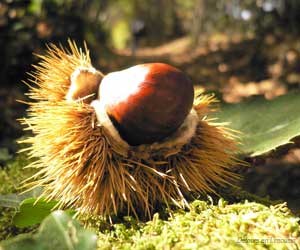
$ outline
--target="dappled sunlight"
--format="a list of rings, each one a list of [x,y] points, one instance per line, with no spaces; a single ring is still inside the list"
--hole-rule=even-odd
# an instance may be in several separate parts
[[[81,223],[97,232],[99,249],[146,249],[192,249],[205,248],[230,249],[251,248],[291,249],[300,245],[300,185],[300,28],[300,1],[278,0],[218,0],[160,0],[134,1],[92,0],[86,1],[64,0],[0,0],[0,53],[1,57],[0,78],[0,240],[5,240],[3,250],[15,243],[19,250],[27,249],[26,243],[36,249],[61,241],[60,246],[96,250],[96,235],[72,223]],[[47,230],[57,234],[52,240]],[[31,186],[31,191],[18,194]],[[56,221],[49,227],[51,216]],[[258,240],[263,244],[255,245],[252,241]],[[77,218],[72,221],[67,212]],[[64,211],[50,213],[58,208]],[[56,233],[54,224],[58,225]]]
[[[277,81],[270,79],[259,82],[253,82],[243,83],[239,81],[237,77],[231,77],[228,84],[222,88],[223,96],[224,100],[227,102],[239,102],[244,98],[249,97],[253,95],[264,95],[266,99],[271,99],[278,96],[285,94],[287,91],[287,89],[285,85],[280,83]]]

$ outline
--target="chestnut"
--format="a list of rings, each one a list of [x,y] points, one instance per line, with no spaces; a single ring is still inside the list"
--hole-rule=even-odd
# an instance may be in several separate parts
[[[176,131],[184,121],[192,108],[194,97],[194,90],[192,82],[183,72],[176,68],[167,64],[161,63],[148,63],[134,66],[124,70],[110,73],[102,79],[99,90],[99,96],[107,114],[123,139],[131,146],[135,146],[143,144],[149,144],[161,141]]]

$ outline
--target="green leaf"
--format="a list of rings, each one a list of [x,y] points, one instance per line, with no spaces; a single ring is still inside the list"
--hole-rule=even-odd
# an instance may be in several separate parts
[[[42,188],[38,188],[38,187],[27,192],[20,194],[10,193],[12,194],[1,195],[0,193],[0,207],[5,207],[19,209],[19,207],[22,202],[23,201],[28,198],[36,198],[41,195],[42,191]]]
[[[300,135],[300,93],[290,93],[288,94],[269,101],[261,97],[255,97],[238,104],[224,104],[217,116],[221,122],[229,122],[229,127],[242,132],[241,138],[242,144],[240,147],[243,155],[257,156],[268,152],[282,145],[290,143],[292,139]]]
[[[13,208],[17,209],[22,201],[24,200],[24,197],[22,195],[16,194],[8,194],[6,195],[0,195],[0,207],[4,207]]]
[[[49,215],[58,202],[56,201],[47,201],[44,199],[29,198],[27,199],[26,199],[21,203],[19,212],[17,212],[13,219],[13,224],[17,226],[18,227],[26,227],[41,223],[42,220]]]
[[[0,250],[51,250],[55,249],[60,250],[95,250],[97,238],[96,234],[92,232],[81,227],[79,223],[66,213],[58,210],[50,214],[42,223],[38,231],[35,235],[25,234],[27,235],[20,235],[12,239],[3,242],[0,246]]]

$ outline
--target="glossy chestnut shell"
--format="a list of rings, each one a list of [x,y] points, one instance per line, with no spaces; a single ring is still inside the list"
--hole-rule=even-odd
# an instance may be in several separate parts
[[[149,144],[160,141],[169,136],[176,131],[183,122],[192,108],[194,96],[194,89],[191,80],[180,70],[167,64],[159,63],[148,63],[134,66],[124,70],[108,74],[103,79],[100,86],[100,99],[103,104],[108,115],[119,132],[121,137],[130,145],[135,146],[143,144]]]

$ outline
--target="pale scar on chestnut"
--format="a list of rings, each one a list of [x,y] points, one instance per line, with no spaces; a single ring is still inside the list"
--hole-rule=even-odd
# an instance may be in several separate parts
[[[103,75],[98,71],[91,67],[92,68],[82,67],[78,67],[73,73],[70,78],[70,82],[71,82],[68,93],[67,92],[66,99],[69,101],[75,101],[79,99],[88,104],[93,100],[97,98],[98,96],[98,92],[99,86],[103,77]]]

